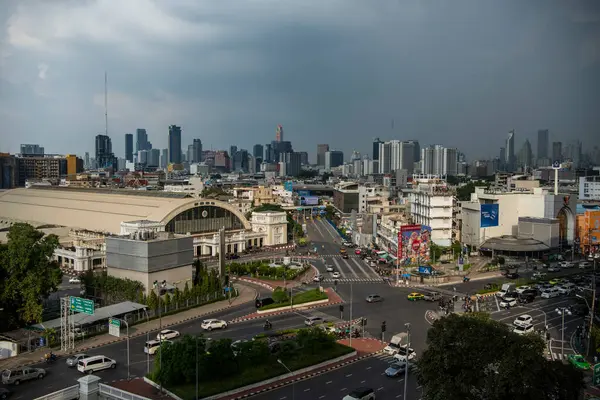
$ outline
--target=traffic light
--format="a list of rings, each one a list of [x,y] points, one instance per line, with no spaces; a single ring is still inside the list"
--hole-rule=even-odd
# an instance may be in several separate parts
[[[386,332],[386,321],[383,321],[381,325],[381,331],[382,333]]]
[[[339,311],[342,312],[344,311],[344,305],[339,305]]]

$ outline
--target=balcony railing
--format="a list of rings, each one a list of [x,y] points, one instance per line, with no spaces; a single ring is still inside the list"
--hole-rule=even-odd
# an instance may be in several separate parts
[[[141,396],[122,390],[115,388],[105,384],[99,383],[99,392],[104,395],[109,396],[113,398],[124,400],[151,400],[147,398],[142,396]]]
[[[36,398],[35,400],[71,400],[78,399],[80,393],[79,389],[79,385],[73,385],[75,386],[68,387],[64,389],[51,393],[47,395]]]

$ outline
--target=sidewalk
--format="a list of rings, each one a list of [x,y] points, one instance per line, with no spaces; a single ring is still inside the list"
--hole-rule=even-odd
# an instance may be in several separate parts
[[[253,301],[256,296],[256,290],[247,285],[237,284],[235,286],[240,292],[239,296],[233,299],[230,305],[229,300],[224,300],[191,309],[174,314],[162,317],[162,329],[175,325],[188,321],[200,318],[213,313],[223,311],[236,306]],[[44,354],[48,352],[48,348],[42,348],[30,353],[24,353],[15,357],[0,360],[0,370],[15,368],[35,364],[41,362]],[[64,352],[60,350],[55,352],[59,356],[73,354],[95,348],[121,341],[125,341],[126,337],[117,338],[107,333],[95,336],[76,345],[74,349],[68,352]],[[138,324],[131,327],[130,332],[130,338],[144,335],[148,332],[157,331],[160,323],[159,319],[155,319],[148,322]]]

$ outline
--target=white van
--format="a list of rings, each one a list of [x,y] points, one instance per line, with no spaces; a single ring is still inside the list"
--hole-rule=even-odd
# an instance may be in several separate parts
[[[78,371],[82,373],[88,373],[90,374],[96,371],[112,368],[113,370],[116,366],[116,361],[104,356],[100,355],[98,356],[94,356],[84,359],[80,360],[77,365]]]
[[[144,353],[151,355],[153,355],[159,350],[161,343],[159,340],[151,340],[147,342],[146,341],[144,349]],[[163,345],[166,345],[167,343],[171,343],[173,342],[167,340],[163,340]]]
[[[551,287],[541,293],[541,298],[545,298],[547,299],[555,297],[558,297],[560,294],[560,292],[558,288],[556,287]]]

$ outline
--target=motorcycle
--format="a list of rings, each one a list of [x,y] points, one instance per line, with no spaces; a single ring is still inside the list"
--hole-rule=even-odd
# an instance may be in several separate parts
[[[57,356],[55,354],[51,353],[47,354],[46,354],[44,358],[46,363],[52,363],[56,361],[57,360]]]
[[[264,326],[264,330],[268,330],[272,329],[272,324],[268,322],[265,322]]]
[[[464,277],[463,278],[463,282],[469,282],[470,280],[470,278],[466,276]]]

